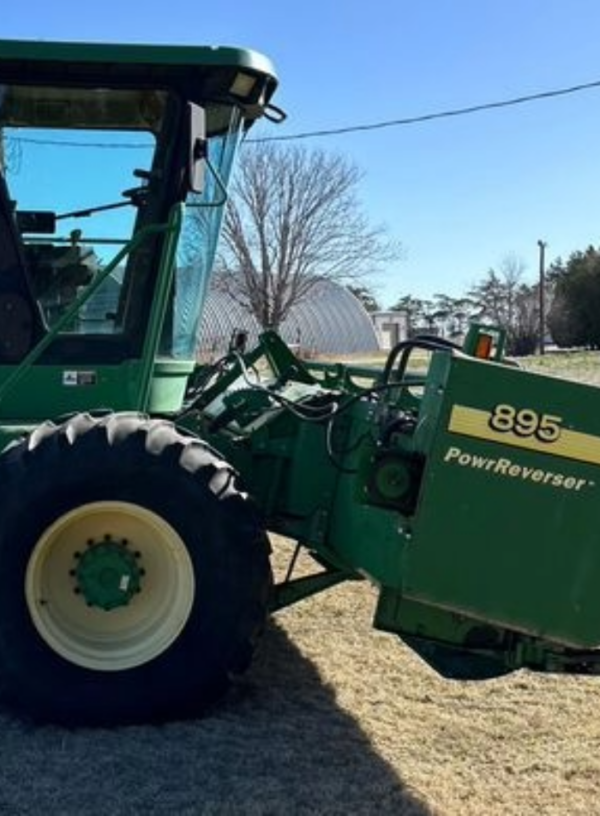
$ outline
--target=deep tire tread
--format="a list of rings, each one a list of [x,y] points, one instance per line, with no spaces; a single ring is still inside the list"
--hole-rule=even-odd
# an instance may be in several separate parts
[[[0,684],[13,704],[38,718],[72,724],[108,724],[168,719],[199,714],[225,691],[230,676],[246,669],[265,621],[270,586],[269,545],[261,520],[251,501],[235,487],[235,471],[203,441],[179,431],[173,423],[131,412],[98,416],[80,413],[58,424],[44,422],[29,437],[0,456],[0,473],[5,495],[5,525],[0,526]],[[142,474],[149,483],[167,484],[165,474],[172,474],[173,494],[158,499],[173,526],[179,525],[178,506],[185,517],[179,532],[200,540],[196,568],[203,593],[212,597],[194,624],[199,649],[206,649],[206,667],[194,652],[195,636],[186,635],[186,648],[199,673],[198,684],[178,675],[187,664],[181,654],[174,661],[173,686],[133,701],[130,711],[119,695],[119,684],[110,677],[88,677],[103,674],[65,666],[52,654],[35,666],[26,663],[40,652],[40,642],[15,654],[11,637],[38,638],[30,623],[28,628],[22,612],[13,614],[3,589],[7,582],[5,561],[12,562],[11,570],[23,571],[28,554],[16,555],[15,549],[31,547],[31,542],[15,542],[16,532],[31,523],[25,516],[36,508],[44,518],[38,524],[45,526],[70,507],[70,492],[89,481],[98,497],[117,498],[131,490],[134,497],[142,491],[130,474]],[[219,518],[218,544],[202,543],[200,531],[211,507]],[[79,701],[72,690],[73,705],[65,705],[65,683],[75,689],[80,681]],[[10,509],[17,495],[30,506],[20,513]],[[157,684],[155,677],[170,677],[168,668],[156,673],[152,665],[146,674]],[[29,672],[57,672],[38,684]],[[224,642],[219,631],[208,632],[208,625],[231,634]],[[203,574],[204,560],[212,571],[209,584]],[[144,667],[138,672],[142,690],[145,682]],[[196,494],[202,508],[189,507]],[[113,686],[103,699],[103,682]],[[57,494],[52,473],[63,487]],[[54,698],[49,690],[54,682],[58,685]],[[119,462],[128,463],[121,476]],[[129,677],[123,677],[123,688],[128,688]],[[212,660],[214,671],[206,668]],[[52,503],[58,495],[56,511]]]

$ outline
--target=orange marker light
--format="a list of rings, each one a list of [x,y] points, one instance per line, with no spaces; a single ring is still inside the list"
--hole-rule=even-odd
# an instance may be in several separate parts
[[[493,342],[493,337],[489,334],[480,334],[477,339],[476,347],[474,356],[480,359],[488,359],[491,357]]]

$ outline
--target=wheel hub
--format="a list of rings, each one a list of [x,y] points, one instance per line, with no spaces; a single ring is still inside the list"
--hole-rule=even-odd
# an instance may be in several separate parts
[[[141,553],[130,550],[127,539],[115,540],[108,534],[100,541],[88,540],[86,548],[83,552],[77,551],[74,554],[75,565],[70,573],[75,579],[75,593],[81,595],[88,606],[95,607],[108,611],[129,604],[134,596],[141,591],[141,579],[145,572],[141,565]]]

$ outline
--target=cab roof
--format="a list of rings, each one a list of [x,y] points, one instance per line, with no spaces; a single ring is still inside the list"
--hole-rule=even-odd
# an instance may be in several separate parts
[[[235,47],[143,44],[59,42],[16,40],[0,40],[0,83],[13,82],[56,84],[105,82],[117,86],[167,86],[176,88],[192,99],[213,98],[229,93],[238,75],[253,77],[255,81],[247,97],[242,100],[248,104],[266,104],[277,86],[277,78],[273,65],[267,57],[253,50]]]

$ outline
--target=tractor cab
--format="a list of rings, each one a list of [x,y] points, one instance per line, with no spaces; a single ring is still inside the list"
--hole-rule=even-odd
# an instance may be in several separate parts
[[[176,411],[194,360],[198,327],[215,252],[232,163],[241,138],[253,121],[266,113],[276,82],[270,62],[252,51],[227,48],[0,42],[0,417],[31,414],[31,393],[35,393],[36,416],[47,417],[93,404],[119,409]]]

